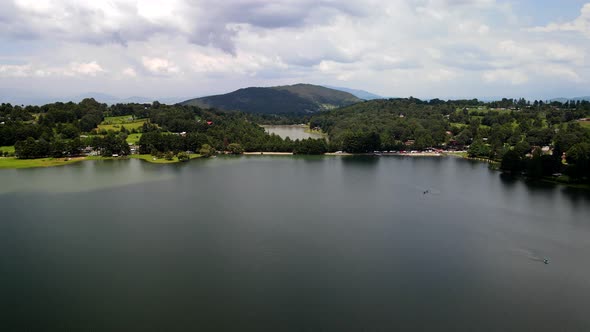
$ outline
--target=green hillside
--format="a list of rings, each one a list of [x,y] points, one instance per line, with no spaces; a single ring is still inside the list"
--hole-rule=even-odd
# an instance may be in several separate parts
[[[295,84],[297,85],[270,87],[253,87],[241,89],[227,94],[210,96],[188,100],[180,104],[204,107],[212,107],[227,110],[237,110],[249,113],[280,114],[291,113],[313,113],[350,105],[362,101],[349,93],[314,85],[306,84]]]

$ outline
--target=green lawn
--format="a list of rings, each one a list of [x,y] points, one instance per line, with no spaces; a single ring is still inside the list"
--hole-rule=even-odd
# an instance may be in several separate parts
[[[65,165],[70,164],[84,160],[84,158],[52,158],[30,159],[19,159],[12,157],[6,158],[0,158],[0,169],[5,168],[23,168],[44,167],[48,167]]]
[[[125,128],[129,130],[133,129],[137,129],[143,126],[147,119],[133,119],[133,117],[129,115],[124,116],[110,117],[105,117],[104,121],[98,126],[98,129],[101,130],[103,129],[108,131],[111,130],[116,131],[120,131],[121,126],[125,126]]]
[[[138,129],[142,127],[143,125],[147,120],[145,119],[142,120],[137,120],[133,122],[123,123],[124,124],[114,123],[108,124],[104,122],[99,125],[98,126],[98,131],[103,130],[103,129],[107,131],[112,130],[116,132],[120,130],[123,125],[127,130]]]
[[[455,123],[451,122],[450,124],[451,126],[455,126],[462,129],[463,128],[468,126],[467,124],[461,123]]]
[[[582,127],[590,129],[590,121],[579,121],[579,122]]]
[[[135,134],[129,134],[126,140],[128,144],[129,143],[137,144],[142,135],[141,133],[137,133]]]
[[[14,153],[15,151],[15,150],[14,146],[0,146],[0,152],[5,152]]]
[[[66,165],[86,160],[107,160],[126,159],[130,158],[135,159],[140,159],[151,163],[164,164],[177,163],[180,161],[175,156],[173,160],[167,160],[162,158],[154,160],[154,156],[145,154],[147,155],[131,155],[127,157],[113,157],[93,156],[70,158],[51,158],[29,159],[18,159],[14,157],[0,157],[0,169],[17,169],[24,168],[47,167],[59,166]],[[199,154],[191,154],[189,159],[193,159],[201,157]]]
[[[130,158],[135,159],[139,159],[152,163],[163,164],[178,163],[179,161],[177,157],[176,158],[175,156],[173,160],[167,160],[163,158],[155,159],[157,158],[149,154],[138,154],[134,155],[130,155]],[[191,154],[189,159],[193,159],[201,157],[201,155],[197,154]]]
[[[146,120],[144,119],[134,119],[132,116],[128,115],[124,115],[126,116],[106,117],[104,119],[103,124],[121,124],[130,123],[142,120]]]

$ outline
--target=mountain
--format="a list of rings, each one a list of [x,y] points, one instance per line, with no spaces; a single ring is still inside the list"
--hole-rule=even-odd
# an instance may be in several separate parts
[[[211,107],[228,110],[237,110],[250,113],[264,113],[268,114],[289,113],[312,113],[325,110],[328,110],[361,102],[362,100],[347,92],[337,90],[315,85],[307,84],[294,84],[296,85],[269,87],[252,87],[240,89],[230,93],[199,98],[191,99],[180,103],[183,105],[194,105],[204,107]]]
[[[361,99],[368,100],[380,99],[384,99],[384,97],[368,92],[364,90],[353,89],[342,87],[328,86],[326,85],[325,87],[341,91],[347,92]]]
[[[590,101],[590,96],[585,96],[583,97],[565,98],[556,98],[549,100],[551,101],[555,101],[559,102],[564,103],[568,101]]]

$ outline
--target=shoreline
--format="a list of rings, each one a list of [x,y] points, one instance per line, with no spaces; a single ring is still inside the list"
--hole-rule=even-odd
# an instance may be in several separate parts
[[[56,158],[20,159],[13,157],[0,157],[0,170],[9,169],[43,168],[64,166],[89,160],[124,160],[135,159],[154,164],[173,164],[184,163],[175,157],[173,160],[167,160],[162,158],[158,159],[150,155],[136,155],[117,157],[86,156],[82,157]],[[452,157],[483,162],[494,165],[500,164],[496,161],[482,158],[472,158],[468,157],[462,153],[438,153],[427,152],[423,153],[382,153],[378,154],[372,153],[362,153],[358,154],[346,153],[327,153],[313,156],[340,156],[344,157],[361,156],[391,156],[414,157]],[[543,183],[563,186],[567,188],[572,188],[586,190],[590,190],[590,185],[582,183],[569,183],[546,177],[540,179],[534,180]],[[296,156],[291,152],[244,152],[242,156]],[[187,162],[194,159],[203,157],[198,154],[192,154]],[[517,177],[527,181],[531,181],[525,177]]]
[[[250,156],[254,155],[254,156],[258,155],[262,155],[281,156],[291,156],[295,154],[292,152],[244,152],[243,155]]]
[[[154,160],[154,157],[150,155],[144,155],[137,154],[128,156],[114,157],[92,156],[57,158],[53,158],[19,159],[15,157],[0,157],[0,170],[5,169],[18,169],[35,168],[58,167],[91,160],[124,160],[135,159],[154,164],[168,164],[183,163],[175,157],[173,160],[168,160],[161,158]],[[191,154],[188,161],[202,157],[198,154]]]
[[[96,156],[69,157],[63,158],[51,158],[53,157],[30,159],[19,159],[15,157],[0,157],[0,169],[12,169],[35,168],[54,167],[67,165],[89,160],[119,160],[136,159],[155,164],[172,164],[181,162],[175,156],[173,160],[167,160],[162,158],[156,159],[150,155],[133,154],[132,155],[116,157]],[[326,156],[393,156],[416,157],[443,157],[447,155],[461,157],[467,159],[475,159],[454,154],[426,152],[422,153],[381,153],[377,154],[373,153],[346,153],[326,153],[321,155]],[[294,152],[269,152],[257,151],[255,152],[245,152],[241,155],[248,156],[294,156]],[[190,160],[202,157],[196,153],[190,156]]]

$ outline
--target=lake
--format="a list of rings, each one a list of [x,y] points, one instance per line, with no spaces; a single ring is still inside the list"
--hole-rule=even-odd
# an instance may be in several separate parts
[[[126,330],[161,331],[165,330],[376,331],[590,331],[590,195],[586,192],[548,185],[535,185],[501,176],[485,164],[456,158],[384,157],[289,157],[251,156],[192,160],[185,164],[157,165],[135,160],[89,161],[62,167],[36,169],[0,170],[0,314],[4,331],[45,330],[121,331]]]
[[[316,132],[305,132],[309,129],[307,126],[293,125],[266,125],[262,127],[264,127],[267,132],[271,134],[275,134],[283,138],[289,137],[291,140],[313,138],[315,139],[322,138],[325,136]]]

